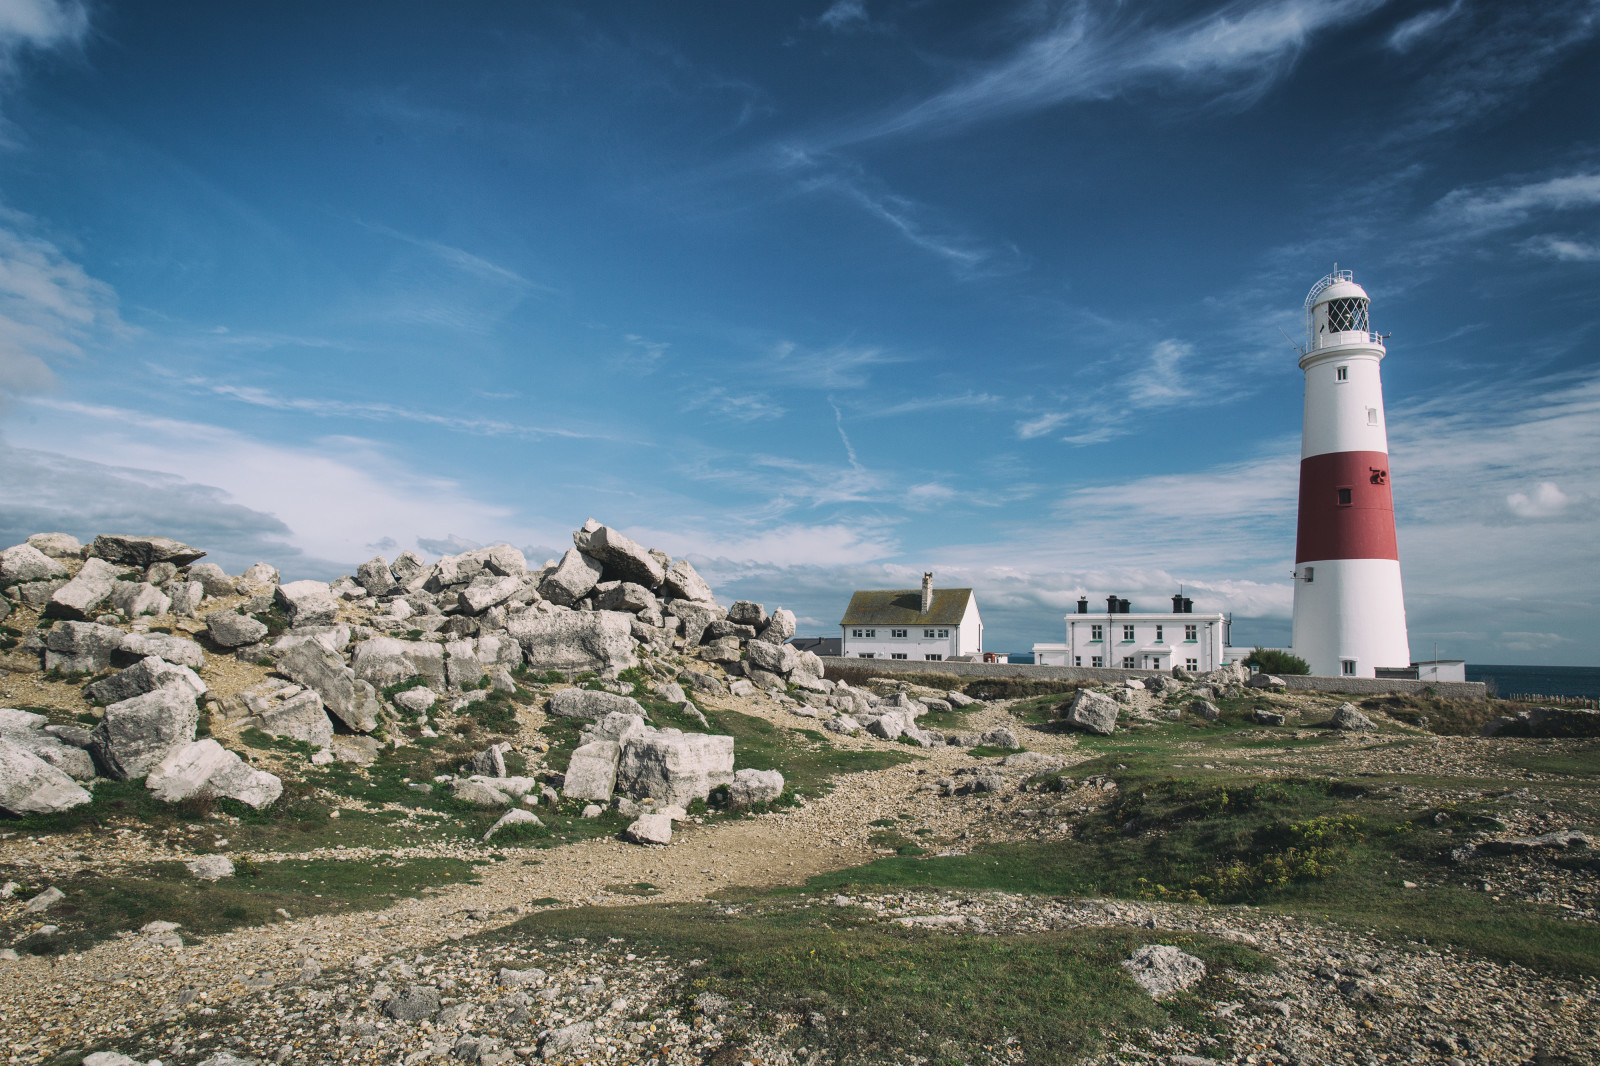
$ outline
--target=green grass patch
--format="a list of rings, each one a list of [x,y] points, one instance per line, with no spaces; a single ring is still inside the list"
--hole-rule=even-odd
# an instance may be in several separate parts
[[[990,1060],[990,1050],[1015,1040],[1029,1063],[1068,1063],[1105,1046],[1112,1036],[1135,1029],[1179,1024],[1203,1031],[1221,1031],[1202,1010],[1206,1000],[1228,989],[1227,970],[1264,970],[1267,962],[1248,949],[1195,935],[1124,929],[1060,931],[984,937],[926,932],[870,920],[860,911],[766,899],[746,904],[730,916],[721,906],[688,904],[552,910],[533,915],[484,939],[508,937],[521,941],[620,938],[630,951],[656,950],[678,959],[704,959],[682,991],[686,999],[710,990],[750,1006],[750,1013],[730,1024],[730,1047],[738,1047],[743,1026],[779,1015],[822,1015],[823,1026],[793,1029],[783,1037],[787,1045],[829,1049],[833,1061],[898,1061],[917,1054],[939,1064]],[[1157,1003],[1136,987],[1118,964],[1138,947],[1151,942],[1173,943],[1204,958],[1213,973],[1195,992]]]
[[[357,862],[323,860],[258,863],[236,856],[236,876],[214,882],[196,880],[181,863],[167,862],[120,869],[104,876],[90,872],[52,881],[68,897],[50,910],[50,920],[62,928],[51,937],[31,936],[17,945],[19,950],[39,954],[57,954],[80,950],[124,930],[136,930],[150,920],[179,922],[184,939],[282,920],[275,910],[282,907],[294,917],[387,907],[399,896],[475,880],[473,864],[459,859],[380,860]]]

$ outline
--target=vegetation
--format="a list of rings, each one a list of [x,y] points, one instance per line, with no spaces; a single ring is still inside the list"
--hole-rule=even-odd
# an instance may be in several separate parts
[[[1242,661],[1243,665],[1271,675],[1310,675],[1310,667],[1307,661],[1287,651],[1256,646],[1248,657]]]

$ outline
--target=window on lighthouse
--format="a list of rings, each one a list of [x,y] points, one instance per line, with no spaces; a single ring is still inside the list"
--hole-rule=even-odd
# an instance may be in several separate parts
[[[1340,366],[1336,368],[1336,380],[1341,382],[1348,381],[1348,366]]]
[[[1369,330],[1367,302],[1358,298],[1330,300],[1327,306],[1327,321],[1329,330],[1335,332]]]
[[[1348,488],[1339,488],[1337,491],[1338,504],[1341,506],[1352,506],[1352,489]]]

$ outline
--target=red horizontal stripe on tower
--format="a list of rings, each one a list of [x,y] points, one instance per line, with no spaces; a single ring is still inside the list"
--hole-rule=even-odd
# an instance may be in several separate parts
[[[1323,453],[1301,460],[1296,562],[1343,559],[1398,559],[1398,553],[1387,454],[1373,451]]]

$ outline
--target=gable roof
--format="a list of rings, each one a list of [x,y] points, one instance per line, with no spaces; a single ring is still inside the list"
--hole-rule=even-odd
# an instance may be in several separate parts
[[[972,599],[972,589],[968,588],[934,589],[931,610],[925,614],[921,612],[921,589],[855,591],[840,624],[844,626],[863,625],[893,626],[904,625],[958,625],[962,620]]]

